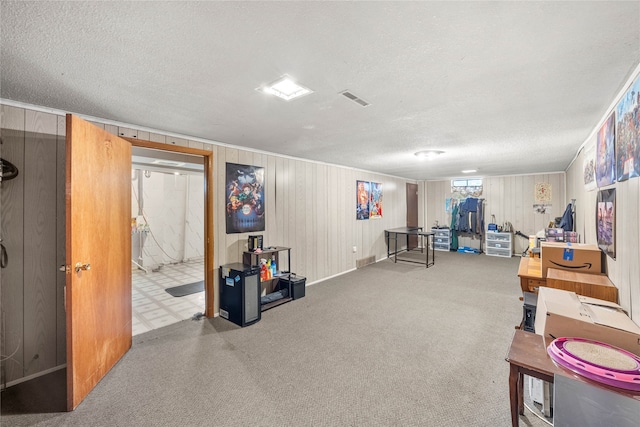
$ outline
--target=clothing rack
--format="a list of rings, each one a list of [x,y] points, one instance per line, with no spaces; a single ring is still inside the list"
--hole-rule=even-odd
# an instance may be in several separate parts
[[[452,236],[452,249],[458,250],[458,236],[475,238],[479,238],[479,253],[484,253],[483,244],[484,246],[484,227],[485,223],[484,218],[484,212],[485,198],[480,198],[468,197],[453,203],[453,207],[451,224]]]

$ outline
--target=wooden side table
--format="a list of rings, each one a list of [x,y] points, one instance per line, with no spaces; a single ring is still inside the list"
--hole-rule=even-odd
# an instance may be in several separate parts
[[[542,277],[541,262],[541,258],[522,257],[520,261],[518,272],[522,292],[528,292],[537,293],[537,289],[541,286],[546,286],[546,279]]]
[[[555,364],[546,351],[547,347],[553,339],[521,330],[515,330],[513,338],[505,360],[510,363],[509,387],[512,426],[517,427],[519,423],[519,415],[524,414],[523,394],[524,390],[524,375],[541,379],[550,383],[554,383],[554,375],[560,375],[578,380],[612,392],[624,395],[640,401],[640,393],[615,388],[589,380],[578,375]]]
[[[563,373],[562,368],[556,366],[546,352],[547,345],[552,341],[549,337],[546,341],[543,336],[521,330],[515,330],[512,342],[505,360],[510,363],[509,386],[510,402],[512,426],[517,427],[519,424],[519,415],[524,414],[524,403],[523,399],[524,387],[524,375],[528,375],[552,383],[554,382],[554,374]]]

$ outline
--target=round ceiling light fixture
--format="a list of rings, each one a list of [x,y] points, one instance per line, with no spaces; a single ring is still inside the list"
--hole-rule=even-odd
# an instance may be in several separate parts
[[[425,151],[420,151],[415,153],[415,157],[416,156],[420,159],[432,159],[444,153],[443,151],[433,150],[423,150]]]

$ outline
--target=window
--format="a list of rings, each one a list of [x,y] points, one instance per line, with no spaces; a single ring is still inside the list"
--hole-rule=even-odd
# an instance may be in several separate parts
[[[483,187],[482,178],[472,178],[468,179],[464,178],[459,178],[457,179],[451,179],[451,192],[453,193],[454,197],[458,197],[462,198],[467,197],[478,197],[482,195]]]

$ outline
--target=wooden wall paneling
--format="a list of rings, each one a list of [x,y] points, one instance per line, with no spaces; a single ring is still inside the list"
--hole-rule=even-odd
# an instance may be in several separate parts
[[[296,175],[295,160],[291,159],[285,159],[284,164],[284,168],[286,172],[285,203],[285,221],[283,233],[286,242],[285,246],[292,247],[292,271],[296,270],[300,262],[300,261],[296,256],[296,252],[298,249],[296,243],[296,202]]]
[[[305,190],[306,192],[304,200],[304,214],[305,224],[304,245],[301,249],[301,255],[305,257],[303,264],[305,277],[315,277],[317,268],[318,259],[317,250],[315,243],[315,233],[317,229],[316,220],[316,213],[314,207],[314,201],[316,197],[314,175],[314,171],[316,164],[309,162],[304,162],[301,164],[305,169]]]
[[[166,143],[169,144],[180,146],[188,147],[188,141],[187,139],[170,136],[166,136]]]
[[[18,176],[12,180],[3,182],[0,187],[1,207],[0,223],[3,241],[8,257],[7,267],[0,270],[1,278],[0,282],[2,287],[1,291],[2,327],[5,332],[2,354],[2,358],[8,358],[3,362],[6,372],[6,377],[2,378],[3,382],[9,382],[23,377],[24,355],[24,323],[23,319],[24,311],[24,181],[25,177],[24,146],[25,133],[20,131],[2,129],[2,157],[15,165],[19,171]],[[3,106],[3,113],[14,115],[8,120],[15,122],[9,126],[17,127],[19,120],[15,118],[21,115],[17,108]],[[21,126],[24,126],[24,114],[22,114]]]
[[[273,231],[275,242],[280,245],[284,246],[286,240],[284,235],[285,223],[285,203],[286,173],[284,169],[284,158],[280,157],[273,158],[274,169],[273,173],[274,179],[273,203],[267,206],[267,215],[273,218],[273,223],[275,227]]]
[[[535,180],[533,176],[516,176],[517,182],[516,186],[518,193],[517,198],[518,202],[516,208],[521,214],[523,223],[533,224],[535,232],[536,231],[540,230],[542,223],[546,222],[547,214],[542,214],[534,213],[533,209],[533,205],[535,201],[534,196],[534,190]]]
[[[631,307],[630,300],[630,285],[628,279],[624,276],[630,272],[626,257],[633,251],[631,248],[626,248],[624,242],[616,240],[616,258],[614,259],[606,255],[607,266],[610,278],[617,286],[619,290],[619,299],[622,306]],[[616,211],[615,215],[616,219],[615,237],[618,238],[622,235],[622,229],[626,233],[631,231],[630,228],[628,211],[629,207],[629,200],[628,189],[629,180],[615,183],[616,195]],[[619,224],[626,224],[625,228],[620,227]],[[636,256],[636,263],[638,259]]]
[[[378,247],[380,235],[380,226],[382,219],[379,218],[375,219],[369,219],[366,232],[364,236],[363,251],[359,256],[354,256],[353,263],[354,267],[356,264],[356,260],[362,258],[373,256],[377,258]],[[379,175],[372,175],[369,181],[380,183],[384,182]]]
[[[237,234],[234,233],[230,234],[226,234],[226,220],[225,222],[225,254],[226,254],[224,263],[241,262],[242,258],[240,256],[241,251],[240,250],[237,243],[238,241]],[[227,147],[224,151],[225,153],[225,169],[224,175],[226,172],[226,163],[234,163],[239,164],[239,150]]]
[[[589,200],[584,207],[584,213],[585,221],[584,225],[585,235],[585,242],[590,243],[597,243],[596,220],[596,208],[598,193],[597,188],[595,191],[589,192],[587,196]]]
[[[314,188],[314,205],[313,207],[315,219],[315,235],[314,239],[316,259],[315,264],[316,267],[314,276],[308,278],[308,282],[312,282],[328,275],[327,263],[329,255],[327,249],[328,234],[327,219],[328,212],[327,211],[328,202],[327,193],[327,176],[326,174],[327,166],[323,164],[315,164],[313,180]]]
[[[138,139],[138,131],[139,130],[130,128],[124,127],[118,127],[118,130],[117,135],[121,137],[125,137],[134,138]]]
[[[57,116],[57,133],[55,133],[59,136],[66,136],[66,117],[64,116]]]
[[[356,192],[356,184],[357,174],[338,166],[337,170],[339,178],[337,192],[339,196],[338,205],[338,213],[339,235],[336,248],[336,256],[338,256],[338,271],[342,272],[348,270],[348,263],[345,258],[348,254],[345,251],[345,243],[352,247],[355,240],[354,232],[357,223],[355,216],[354,200]]]
[[[276,193],[277,223],[278,243],[284,246],[288,246],[288,214],[289,216],[288,207],[288,190],[289,186],[288,167],[288,159],[278,157],[276,160]]]
[[[225,167],[226,151],[224,147],[214,147],[214,169],[213,173],[214,187],[214,219],[214,266],[214,312],[219,312],[219,267],[227,263],[226,238],[226,196]]]
[[[25,115],[25,128],[28,132],[41,133],[55,136],[57,134],[58,122],[58,116],[53,114],[40,112],[32,110],[26,110]]]
[[[345,250],[345,243],[352,247],[355,238],[353,233],[356,223],[354,207],[354,199],[356,192],[355,174],[351,174],[344,168],[338,168],[339,183],[345,183],[347,184],[336,189],[340,198],[338,204],[338,212],[339,236],[343,237],[342,239],[338,238],[336,250],[336,256],[338,256],[338,271],[341,272],[348,270],[348,263],[346,259],[348,255]]]
[[[436,218],[435,215],[436,193],[436,188],[438,183],[434,181],[427,181],[426,184],[426,191],[425,189],[426,197],[425,203],[426,205],[426,212],[425,227],[430,228],[433,224]]]
[[[366,256],[366,251],[364,238],[364,234],[369,232],[368,230],[370,223],[370,219],[362,220],[354,219],[354,227],[353,240],[348,243],[352,246],[356,245],[357,251],[355,258],[358,259]],[[357,181],[359,180],[368,181],[368,178],[361,172],[356,172],[355,177],[355,189],[353,193],[352,204],[355,218],[355,212],[357,200]],[[350,259],[354,255],[351,247],[347,255]],[[367,231],[364,231],[366,227]]]
[[[265,169],[264,197],[265,217],[265,226],[264,241],[269,242],[278,242],[277,226],[276,215],[277,217],[276,194],[276,168],[275,157],[273,156],[266,155],[263,160]]]
[[[385,249],[383,253],[383,250],[386,246],[384,242],[384,229],[391,227],[385,227],[386,223],[384,215],[384,206],[383,209],[383,217],[374,221],[375,227],[374,232],[372,237],[373,241],[374,249],[369,255],[373,255],[376,260],[381,259],[382,255],[387,253]],[[379,177],[376,181],[382,184],[383,194],[383,200],[384,198],[384,188],[390,188],[389,181],[383,177]],[[418,198],[418,208],[420,212],[419,202],[420,198]],[[418,216],[418,220],[420,223],[420,216]]]
[[[344,255],[342,252],[342,244],[348,237],[346,234],[346,223],[355,228],[355,213],[352,215],[345,215],[345,191],[355,195],[355,183],[350,183],[342,168],[335,167],[336,181],[336,186],[333,190],[336,194],[336,211],[335,226],[337,234],[334,240],[334,254],[336,267],[334,274],[343,271],[345,264],[343,259]],[[352,207],[349,212],[354,212]]]
[[[517,218],[518,227],[521,228],[524,233],[530,234],[534,234],[538,231],[535,224],[534,219],[533,206],[527,206],[529,205],[524,199],[524,186],[522,182],[522,177],[515,176],[510,179],[511,185],[511,194],[515,202],[513,215]]]
[[[264,167],[264,194],[265,200],[262,201],[265,211],[265,230],[260,232],[252,233],[248,233],[247,236],[250,234],[262,234],[264,241],[273,241],[273,231],[274,230],[270,229],[268,221],[270,216],[268,211],[266,198],[270,196],[269,193],[273,193],[269,186],[272,184],[269,181],[269,156],[265,154],[261,153],[254,153],[253,164],[255,166]]]
[[[307,251],[306,244],[306,218],[307,214],[306,209],[306,199],[309,195],[307,190],[306,175],[306,168],[304,162],[297,160],[293,160],[292,164],[295,169],[295,179],[294,200],[291,208],[294,215],[294,237],[292,249],[292,257],[296,260],[291,262],[296,266],[292,271],[297,272],[303,275],[306,274],[306,267],[305,263],[306,259],[305,252]]]
[[[56,303],[57,299],[56,290],[57,267],[56,262],[56,218],[53,213],[57,211],[56,202],[56,164],[50,160],[57,158],[56,136],[37,133],[25,140],[25,187],[24,238],[25,244],[24,263],[25,267],[24,278],[24,347],[25,376],[56,366],[57,352],[56,330],[57,322]],[[34,116],[33,127],[48,127],[49,123],[41,122]],[[57,127],[57,120],[53,120],[53,124]]]
[[[0,107],[0,126],[2,129],[6,129],[23,131],[25,128],[25,109],[2,104]]]
[[[193,148],[203,149],[204,147],[204,143],[197,141],[192,140],[188,140],[188,147]]]
[[[447,225],[450,224],[450,214],[446,213],[445,205],[446,199],[452,197],[450,189],[450,181],[445,181],[440,189],[439,199],[436,204],[436,208],[438,212],[439,218],[438,222],[439,226]]]
[[[419,181],[418,184],[418,225],[424,228],[424,230],[428,230],[430,227],[427,226],[426,211],[427,202],[426,201],[426,181]]]
[[[114,135],[118,135],[118,131],[119,127],[117,125],[105,124],[104,126],[104,130]]]
[[[616,227],[620,231],[616,236],[617,241],[621,242],[622,246],[619,250],[621,255],[625,257],[628,267],[628,276],[625,281],[629,284],[630,293],[629,291],[630,316],[638,323],[640,323],[640,264],[636,261],[640,259],[640,178],[632,178],[628,184],[629,188],[628,195],[628,205],[625,222],[622,228],[618,223]]]
[[[350,218],[349,221],[352,225],[355,223],[355,210],[354,203],[356,191],[356,181],[357,177],[360,172],[348,169],[341,168],[347,182],[351,182],[349,191],[344,191],[343,213],[342,218]],[[341,253],[343,263],[341,271],[347,271],[355,268],[355,262],[352,250],[353,242],[356,241],[355,230],[353,226],[349,227],[347,221],[344,224],[346,238],[341,243]]]
[[[234,235],[236,240],[235,244],[237,248],[238,252],[235,259],[241,262],[243,258],[242,253],[244,250],[248,249],[248,235],[253,233],[247,233],[238,233]],[[259,166],[254,158],[254,153],[249,151],[243,150],[238,150],[238,159],[236,163],[252,166]]]
[[[55,265],[56,267],[64,265],[66,260],[66,207],[65,203],[66,185],[66,141],[65,136],[66,124],[66,120],[63,120],[63,127],[58,129],[58,134],[56,144],[56,237],[56,254]],[[56,285],[56,365],[60,366],[66,363],[66,313],[64,295],[66,280],[65,273],[56,269],[55,275]]]
[[[327,202],[326,217],[328,236],[327,241],[327,245],[330,251],[328,259],[328,276],[334,275],[338,270],[338,263],[337,246],[339,232],[338,215],[338,211],[339,195],[337,190],[338,188],[338,174],[335,166],[327,166]]]
[[[148,137],[149,139],[148,140],[152,142],[165,143],[167,143],[166,138],[166,136],[162,134],[153,133],[149,133]]]

